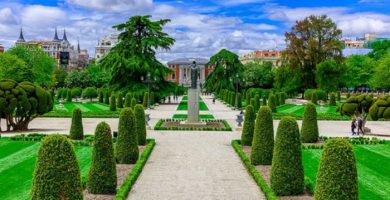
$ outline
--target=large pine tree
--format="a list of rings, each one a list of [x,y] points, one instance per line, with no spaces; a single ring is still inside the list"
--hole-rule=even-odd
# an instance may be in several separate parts
[[[173,87],[173,84],[164,80],[166,74],[172,72],[156,59],[156,52],[158,49],[167,50],[174,44],[175,40],[163,31],[163,26],[171,21],[168,19],[163,19],[155,21],[151,21],[151,16],[147,15],[148,16],[133,16],[126,22],[112,27],[121,32],[118,37],[119,41],[103,59],[99,62],[102,68],[110,71],[112,76],[110,84],[116,89],[126,88],[133,91],[146,90],[147,84],[142,82],[141,77],[146,77],[148,73],[155,79],[152,90],[155,91],[159,91],[163,95],[168,92],[169,88]]]

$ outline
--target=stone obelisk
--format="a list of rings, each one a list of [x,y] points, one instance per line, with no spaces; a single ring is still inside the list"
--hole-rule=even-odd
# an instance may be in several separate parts
[[[193,61],[193,63],[191,65],[191,85],[188,89],[188,102],[187,100],[188,108],[188,117],[187,122],[190,123],[199,123],[199,93],[197,85],[198,73],[198,68],[195,61]]]

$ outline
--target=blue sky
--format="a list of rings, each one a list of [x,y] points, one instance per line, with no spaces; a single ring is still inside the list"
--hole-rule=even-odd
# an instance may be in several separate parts
[[[239,54],[261,49],[284,49],[284,33],[290,29],[294,22],[312,14],[318,15],[325,14],[332,18],[343,32],[343,37],[361,37],[367,32],[374,32],[381,36],[390,37],[390,0],[297,0],[293,1],[283,0],[0,0],[0,42],[8,48],[12,46],[18,35],[21,26],[25,31],[25,39],[30,40],[47,40],[53,37],[54,28],[57,27],[61,32],[66,28],[70,41],[75,44],[78,38],[82,48],[88,49],[92,57],[94,53],[94,47],[99,39],[105,35],[114,31],[111,27],[116,24],[123,22],[133,15],[151,14],[154,19],[167,18],[173,20],[164,29],[177,40],[175,44],[169,52],[159,52],[158,56],[163,62],[180,57],[209,57],[222,48],[226,48]]]

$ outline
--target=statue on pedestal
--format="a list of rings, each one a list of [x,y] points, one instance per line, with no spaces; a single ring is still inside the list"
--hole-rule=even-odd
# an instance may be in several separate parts
[[[196,89],[197,89],[197,85],[198,73],[198,66],[197,68],[196,63],[194,60],[191,66],[191,87],[189,88]]]

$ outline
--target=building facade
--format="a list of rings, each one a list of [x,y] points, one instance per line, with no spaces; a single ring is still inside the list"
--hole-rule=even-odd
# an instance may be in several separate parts
[[[239,59],[244,65],[246,63],[258,61],[263,64],[266,62],[271,62],[275,67],[279,67],[281,64],[281,51],[275,50],[259,50],[261,51],[256,51],[246,54],[240,56]]]
[[[97,61],[109,53],[112,47],[114,47],[118,42],[118,34],[113,34],[106,35],[103,39],[99,40],[97,45],[95,48],[95,58]]]
[[[198,71],[198,83],[203,86],[207,77],[214,69],[214,65],[210,65],[208,64],[209,60],[208,59],[198,58],[181,58],[168,62],[167,64],[169,69],[173,70],[175,72],[172,74],[168,74],[167,76],[167,80],[177,83],[179,85],[185,86],[187,87],[191,85],[191,64],[195,61],[199,70]]]
[[[21,28],[20,33],[18,40],[15,43],[15,45],[35,46],[41,49],[45,52],[56,61],[57,66],[63,67],[67,69],[74,69],[72,68],[82,69],[88,65],[88,58],[89,56],[87,50],[82,50],[83,52],[82,54],[78,43],[77,49],[69,42],[67,38],[66,31],[64,31],[62,39],[59,39],[56,28],[53,40],[49,41],[39,41],[35,40],[27,41],[24,38],[23,31]]]

